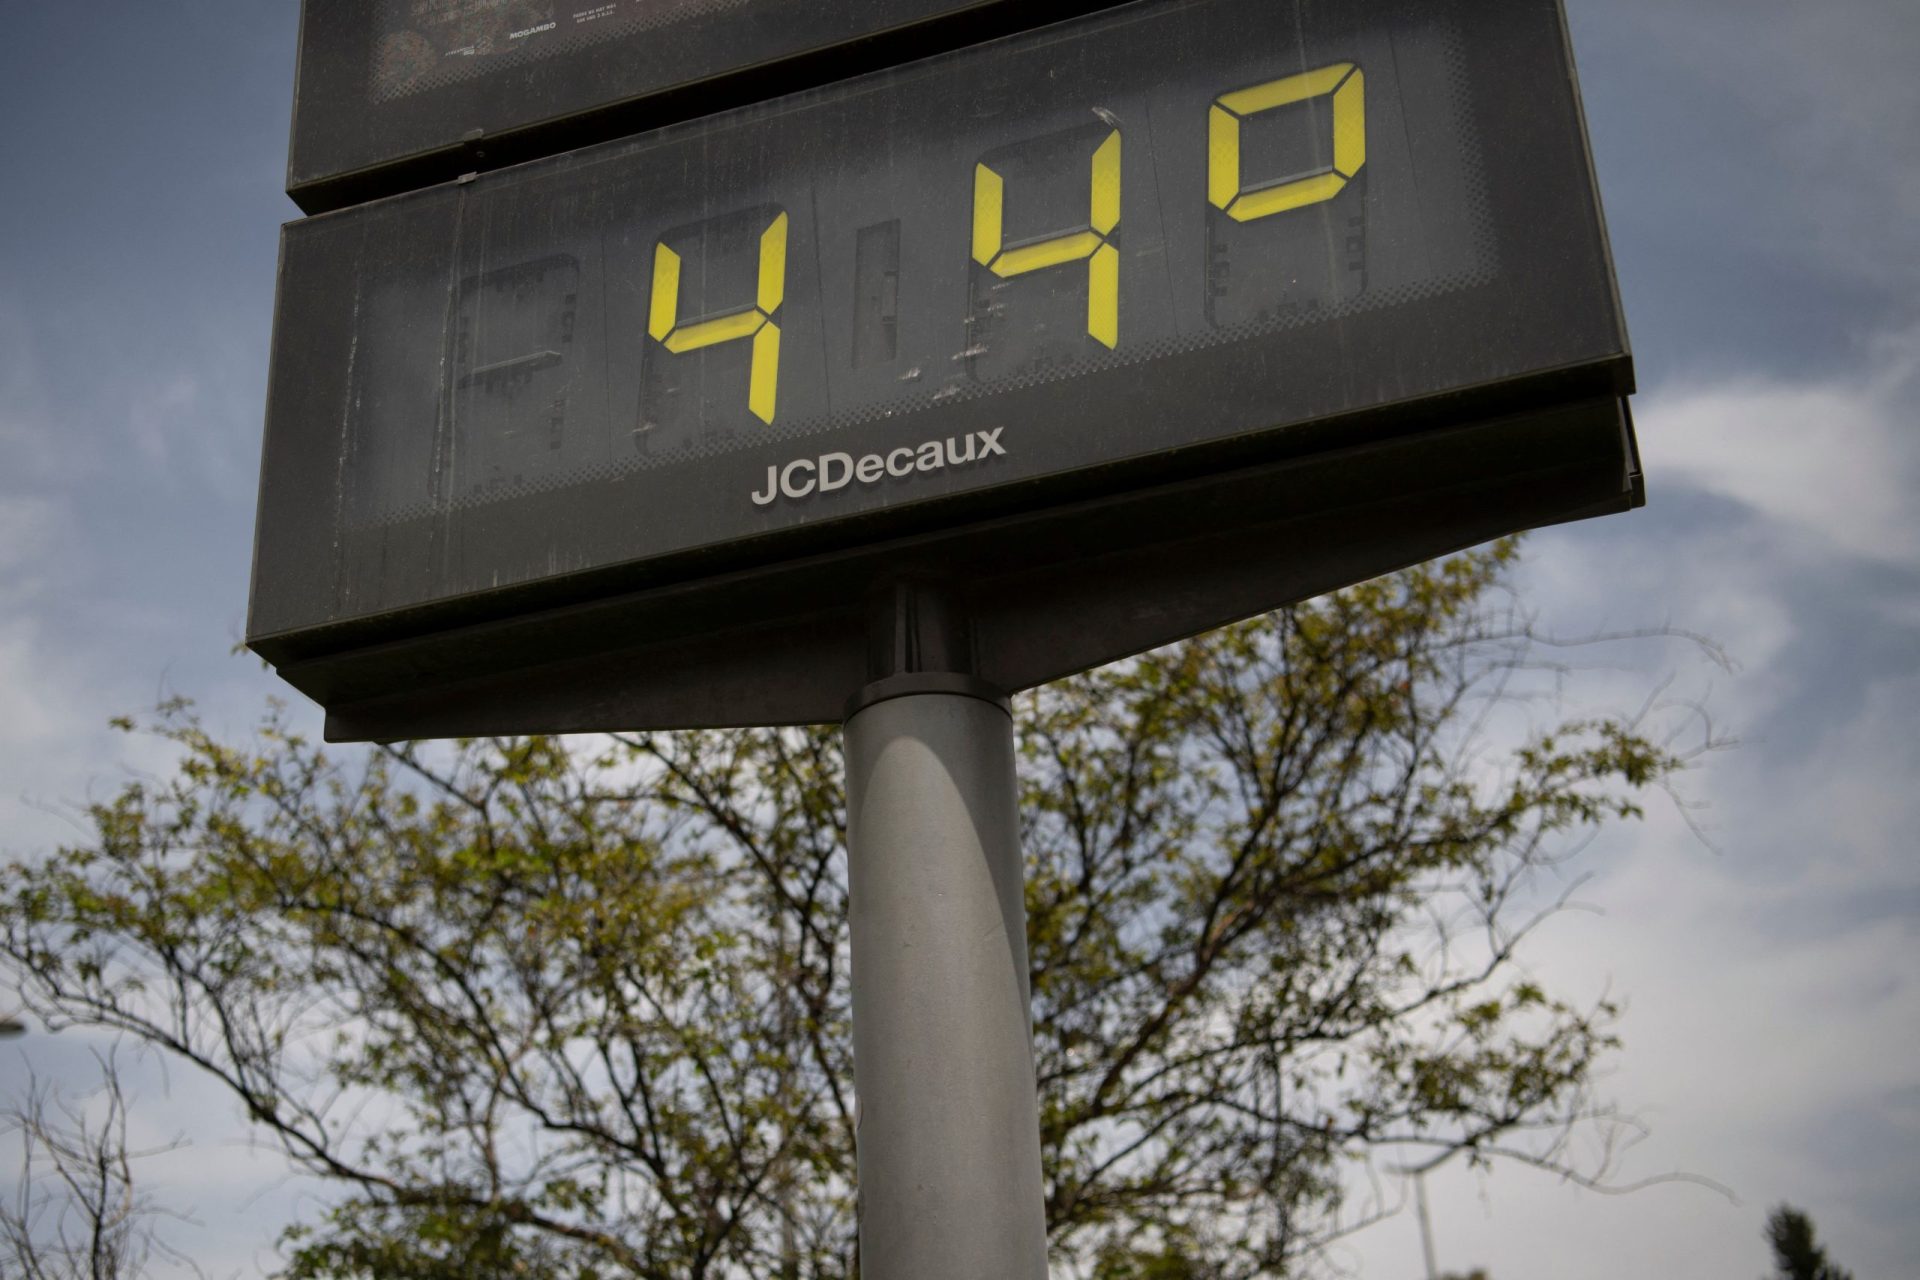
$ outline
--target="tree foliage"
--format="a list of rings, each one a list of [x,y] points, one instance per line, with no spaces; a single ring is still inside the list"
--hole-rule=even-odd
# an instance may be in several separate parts
[[[856,1272],[842,763],[837,729],[494,740],[325,751],[272,715],[251,744],[225,743],[177,704],[155,724],[180,754],[172,776],[134,783],[92,810],[93,839],[11,871],[0,936],[14,979],[44,1019],[121,1028],[219,1078],[296,1165],[339,1184],[338,1207],[288,1234],[289,1277],[842,1277]],[[1504,584],[1510,546],[1398,574],[1021,696],[1016,709],[1048,1226],[1059,1272],[1114,1280],[1295,1275],[1324,1244],[1368,1217],[1341,1194],[1353,1163],[1387,1151],[1406,1164],[1506,1156],[1569,1170],[1569,1127],[1605,1114],[1590,1093],[1596,1066],[1614,1045],[1614,1007],[1562,1002],[1519,971],[1515,948],[1543,914],[1537,876],[1684,763],[1619,717],[1554,723],[1499,745],[1481,729],[1540,655]]]
[[[1776,1273],[1772,1280],[1852,1280],[1851,1275],[1828,1261],[1824,1249],[1816,1242],[1813,1222],[1808,1214],[1783,1203],[1769,1215],[1765,1235],[1775,1259]]]

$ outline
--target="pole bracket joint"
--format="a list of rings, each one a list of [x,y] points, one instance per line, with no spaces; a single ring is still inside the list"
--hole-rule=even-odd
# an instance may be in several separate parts
[[[843,722],[878,702],[919,694],[958,695],[986,701],[1011,714],[1009,693],[978,675],[971,622],[961,595],[949,584],[921,576],[890,581],[875,590],[869,600],[867,681],[845,704]]]

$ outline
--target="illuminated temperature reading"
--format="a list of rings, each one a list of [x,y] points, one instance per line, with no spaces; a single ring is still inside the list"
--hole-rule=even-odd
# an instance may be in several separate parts
[[[1105,122],[995,150],[975,163],[972,178],[970,261],[1001,285],[1086,262],[1084,333],[1107,351],[1119,345],[1121,304],[1122,129]],[[1362,171],[1367,156],[1365,82],[1360,66],[1348,61],[1222,93],[1207,107],[1205,203],[1240,224],[1300,211],[1336,199]],[[776,420],[782,334],[776,318],[786,295],[788,215],[768,206],[666,234],[655,245],[647,331],[659,350],[670,356],[718,356],[724,344],[746,343],[747,409],[764,425]],[[1244,175],[1244,131],[1254,120],[1323,101],[1331,105],[1331,154],[1306,170],[1248,183]],[[1084,175],[1084,222],[1032,231],[1015,225],[1017,200],[1027,188],[1058,184],[1075,173]],[[724,242],[745,249],[757,227],[757,267],[752,278],[752,302],[714,310],[702,303],[721,288],[709,278],[725,275],[716,250]],[[996,311],[1020,302],[998,298],[969,315],[970,354],[983,349]],[[697,243],[703,261],[699,301],[689,302],[687,259],[674,243]],[[702,388],[662,372],[658,400],[703,399]]]
[[[973,204],[972,254],[974,261],[1003,279],[1083,260],[1088,262],[1087,333],[1111,350],[1118,341],[1119,255],[1109,239],[1119,225],[1121,205],[1121,135],[1118,129],[1110,131],[1094,150],[1090,164],[1088,225],[1083,229],[1030,241],[1008,248],[1004,224],[1006,197],[1004,177],[985,163],[976,165]]]
[[[1349,61],[1223,94],[1209,109],[1208,201],[1237,222],[1245,222],[1317,204],[1335,198],[1364,165],[1366,154],[1364,80],[1361,70]],[[1241,183],[1242,123],[1246,118],[1331,95],[1333,152],[1331,164],[1319,172],[1278,179],[1247,188]]]
[[[679,355],[734,341],[752,340],[748,400],[749,410],[764,423],[773,422],[776,406],[781,331],[772,318],[785,299],[788,215],[780,210],[759,236],[754,303],[743,308],[687,324],[681,320],[682,256],[664,240],[656,244],[648,333],[672,354]]]

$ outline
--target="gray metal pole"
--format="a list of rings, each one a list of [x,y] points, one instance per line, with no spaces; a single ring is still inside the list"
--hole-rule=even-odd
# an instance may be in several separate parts
[[[1417,1214],[1421,1235],[1426,1273],[1426,1280],[1438,1280],[1427,1200],[1424,1185],[1424,1173],[1416,1172],[1414,1176],[1415,1182]]]
[[[846,723],[855,1071],[859,1110],[857,1145],[862,1280],[1045,1280],[1047,1262],[1011,720],[1004,705],[966,692],[910,692],[863,706]]]

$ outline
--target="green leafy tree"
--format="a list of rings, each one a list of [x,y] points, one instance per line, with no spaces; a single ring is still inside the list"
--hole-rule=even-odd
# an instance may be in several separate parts
[[[1782,1204],[1769,1215],[1765,1236],[1774,1255],[1776,1271],[1772,1280],[1852,1280],[1852,1275],[1829,1262],[1823,1248],[1816,1243],[1814,1225],[1809,1215],[1789,1205]]]
[[[0,939],[14,981],[44,1020],[118,1028],[192,1063],[225,1085],[296,1166],[339,1185],[337,1208],[288,1232],[289,1277],[847,1277],[856,1271],[842,763],[837,729],[489,740],[335,753],[304,740],[277,715],[245,746],[222,741],[176,704],[156,724],[180,755],[171,777],[134,783],[91,811],[93,838],[10,872]],[[1516,973],[1516,948],[1552,907],[1533,880],[1684,763],[1619,717],[1554,723],[1497,749],[1481,726],[1543,659],[1504,582],[1513,551],[1505,546],[1388,577],[1024,695],[1016,704],[1047,1212],[1058,1273],[1112,1280],[1209,1280],[1294,1274],[1371,1212],[1343,1201],[1343,1175],[1378,1152],[1416,1161],[1516,1159],[1592,1178],[1568,1161],[1568,1133],[1611,1115],[1590,1093],[1596,1066],[1615,1044],[1613,1005],[1573,1006]]]

